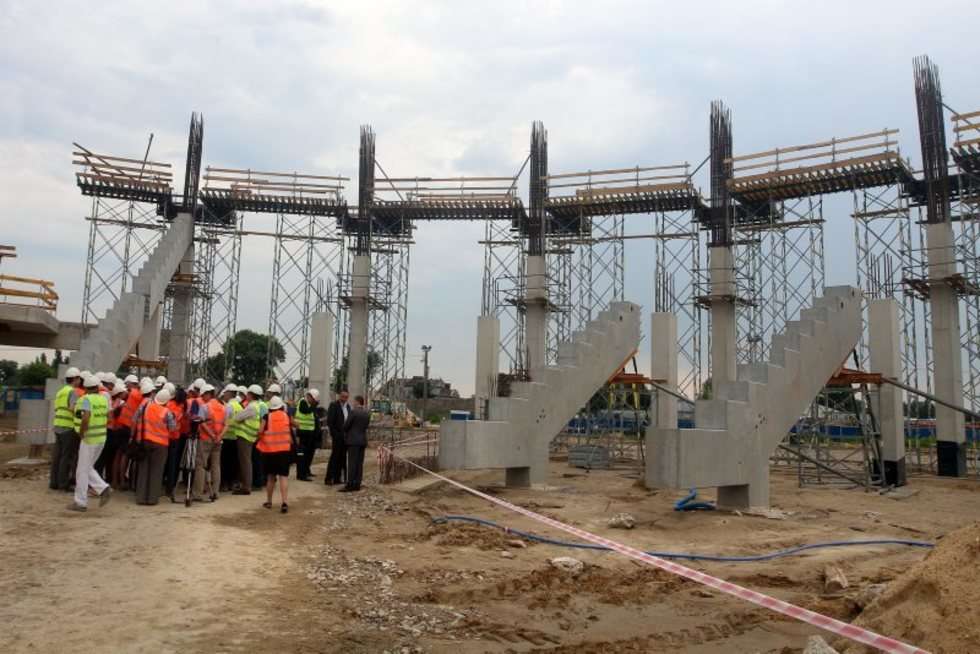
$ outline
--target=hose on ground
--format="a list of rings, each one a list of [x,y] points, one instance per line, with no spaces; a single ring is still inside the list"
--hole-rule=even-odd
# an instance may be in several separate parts
[[[647,551],[646,554],[665,559],[681,559],[693,561],[741,563],[769,561],[816,549],[839,548],[855,546],[872,546],[891,545],[924,548],[934,548],[934,543],[912,540],[885,538],[848,541],[832,541],[807,544],[758,555],[738,556],[728,556],[662,551]],[[502,530],[506,533],[515,535],[527,540],[544,544],[577,549],[603,551],[612,551],[609,547],[594,544],[565,541],[546,537],[504,526],[490,520],[470,516],[454,515],[448,515],[434,518],[433,524],[447,524],[451,522],[460,522],[481,525]]]
[[[716,506],[708,502],[697,502],[693,501],[697,498],[697,488],[691,488],[689,494],[675,503],[673,507],[675,511],[713,510],[715,510]]]

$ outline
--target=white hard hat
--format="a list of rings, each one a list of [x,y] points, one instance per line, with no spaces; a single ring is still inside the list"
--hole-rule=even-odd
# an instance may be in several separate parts
[[[200,387],[200,391],[202,394],[207,393],[212,393],[215,391],[215,387],[212,384],[205,383]]]
[[[227,393],[238,393],[238,387],[234,384],[229,383],[221,390],[222,394]]]
[[[274,410],[283,408],[284,404],[282,400],[279,396],[273,396],[269,401],[269,409]]]
[[[117,381],[114,386],[112,390],[112,395],[116,395],[128,392],[127,391],[126,387],[121,383]]]
[[[107,372],[105,381],[112,383],[114,385],[118,380],[117,376],[112,372]]]
[[[154,380],[154,384],[157,386],[161,386],[166,384],[168,380],[165,376],[161,375]]]
[[[141,394],[146,395],[153,392],[155,388],[151,380],[145,379],[140,384],[140,390]]]
[[[85,388],[94,388],[100,386],[100,381],[96,375],[89,374],[89,375],[83,378],[83,384]]]
[[[318,389],[312,388],[307,390],[307,394],[316,401],[320,401],[320,393]]]
[[[169,382],[164,383],[164,389],[165,389],[169,392],[172,397],[176,394],[176,387],[173,383]]]
[[[245,386],[241,385],[237,386],[236,391],[239,393],[244,394],[248,392],[248,390]]]
[[[107,373],[103,371],[99,371],[95,373],[95,377],[101,382],[102,382],[106,381],[107,377]]]
[[[155,400],[157,404],[165,405],[171,398],[171,394],[165,389],[161,389],[155,396]]]
[[[274,394],[281,394],[282,390],[280,385],[276,383],[272,383],[267,389],[268,392]]]
[[[79,377],[81,373],[77,367],[69,367],[66,372],[65,375],[66,378],[74,378]]]
[[[87,377],[93,374],[88,370],[83,370],[78,374],[83,378]]]
[[[135,374],[130,374],[125,377],[124,382],[125,383],[139,384],[139,381]]]
[[[194,387],[199,388],[199,389],[204,387],[206,383],[206,381],[202,378],[199,378],[195,379],[191,386]]]
[[[257,384],[251,384],[246,390],[246,392],[253,394],[257,396],[263,396],[263,391],[262,387]]]

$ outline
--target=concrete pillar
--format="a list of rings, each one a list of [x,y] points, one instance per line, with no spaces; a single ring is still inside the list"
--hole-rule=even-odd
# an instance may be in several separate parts
[[[488,315],[478,316],[477,333],[476,362],[476,372],[474,398],[475,402],[474,413],[475,418],[479,420],[486,419],[485,410],[488,400],[496,395],[496,389],[499,371],[499,341],[500,323],[498,318]]]
[[[328,312],[317,312],[312,315],[309,354],[309,378],[308,387],[318,389],[321,393],[321,398],[327,399],[331,382],[334,323],[334,317]]]
[[[189,349],[191,333],[191,320],[193,304],[194,245],[191,241],[176,271],[178,276],[174,292],[172,323],[170,337],[167,377],[176,384],[189,384]]]
[[[528,370],[532,372],[546,366],[547,313],[548,305],[547,272],[545,256],[528,256],[526,260],[526,287],[525,344],[528,356],[527,364]]]
[[[678,379],[677,354],[677,321],[674,313],[664,312],[656,312],[651,315],[651,330],[650,334],[651,352],[651,378],[656,382],[673,390],[677,390]],[[665,393],[657,393],[655,418],[657,427],[663,429],[676,429],[678,417],[677,399]]]
[[[905,436],[902,390],[884,383],[873,395],[877,397],[875,412],[881,435],[881,443],[885,480],[887,484],[897,486],[906,485]],[[871,300],[869,307],[869,342],[871,370],[891,378],[901,379],[901,338],[898,301],[890,298]]]
[[[735,302],[726,298],[734,298],[737,293],[732,249],[727,246],[714,246],[709,249],[710,267],[711,320],[711,370],[712,386],[717,387],[721,382],[736,381],[736,325]]]
[[[137,355],[142,359],[146,360],[159,358],[160,352],[162,309],[161,305],[157,305],[151,313],[149,320],[146,321],[137,344]]]
[[[956,272],[953,229],[951,222],[928,224],[926,228],[928,259],[928,274],[930,281],[930,305],[934,367],[934,384],[936,396],[955,405],[963,405],[961,347],[958,299],[954,291],[944,280]],[[937,467],[939,475],[961,477],[966,475],[966,454],[963,413],[938,405],[936,409],[937,441]]]
[[[369,320],[369,299],[371,268],[370,255],[355,255],[353,263],[352,294],[350,312],[350,336],[347,378],[347,388],[352,398],[360,395],[367,399],[366,376]]]

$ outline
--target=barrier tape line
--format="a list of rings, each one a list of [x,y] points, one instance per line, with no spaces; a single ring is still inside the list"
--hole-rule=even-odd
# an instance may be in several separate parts
[[[889,654],[930,654],[926,650],[815,612],[779,599],[748,589],[679,564],[656,557],[636,549],[547,517],[477,490],[437,473],[406,459],[401,459],[420,470],[457,488],[539,522],[576,536],[587,541],[605,546],[623,555],[730,595],[862,644],[876,648]],[[389,450],[391,456],[396,456]]]
[[[5,436],[22,434],[31,433],[36,433],[50,431],[54,428],[50,426],[44,426],[46,427],[41,427],[24,429],[20,430],[4,431],[0,431],[0,436]]]

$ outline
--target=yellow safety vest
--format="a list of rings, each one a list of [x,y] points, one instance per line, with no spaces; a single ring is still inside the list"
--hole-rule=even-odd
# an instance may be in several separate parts
[[[55,399],[55,411],[53,425],[55,429],[74,429],[74,416],[72,412],[70,401],[74,391],[74,387],[66,384],[57,392]]]
[[[78,399],[75,407],[79,407],[87,398],[90,408],[89,424],[83,442],[91,445],[104,444],[106,440],[108,416],[109,407],[105,397],[100,394],[87,394]],[[75,431],[80,433],[82,411],[78,409],[75,413],[74,423]]]

